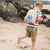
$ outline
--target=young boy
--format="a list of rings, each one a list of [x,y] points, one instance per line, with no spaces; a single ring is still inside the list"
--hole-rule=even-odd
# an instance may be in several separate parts
[[[34,13],[34,11],[36,11],[37,14],[36,21],[34,21],[33,17],[35,17],[34,15],[36,15],[35,13],[33,16],[30,16],[31,18],[30,18],[31,20],[27,20],[27,25],[26,25],[26,35],[22,37],[18,38],[18,45],[22,39],[26,38],[26,37],[31,37],[32,40],[32,50],[34,50],[35,49],[34,46],[35,46],[35,42],[36,42],[37,27],[38,27],[38,23],[39,23],[39,21],[42,21],[43,20],[42,13],[41,13],[41,10],[43,6],[42,6],[42,3],[39,2],[37,2],[34,4],[34,9],[32,9],[28,11],[27,15],[25,16],[25,18],[24,18],[24,22],[26,22],[26,19],[28,17],[28,15],[31,15],[28,13],[33,12]],[[33,11],[33,10],[35,10]],[[35,22],[35,23],[34,22]]]

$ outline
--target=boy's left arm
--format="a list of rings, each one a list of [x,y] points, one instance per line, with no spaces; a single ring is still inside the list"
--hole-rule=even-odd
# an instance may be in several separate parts
[[[42,21],[43,19],[42,12],[39,12],[38,15],[38,21]]]
[[[38,18],[38,21],[42,21],[43,20],[43,16],[42,19],[40,15]]]

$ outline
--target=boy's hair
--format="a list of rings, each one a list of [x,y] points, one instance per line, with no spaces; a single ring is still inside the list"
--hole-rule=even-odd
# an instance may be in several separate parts
[[[37,2],[33,5],[36,7],[43,7],[42,3],[41,2]]]

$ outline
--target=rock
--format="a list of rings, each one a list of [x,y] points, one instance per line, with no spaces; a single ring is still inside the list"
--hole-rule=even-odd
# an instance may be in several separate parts
[[[39,24],[45,24],[48,20],[46,16],[44,14],[43,16],[43,21],[39,22]]]
[[[42,24],[45,24],[48,20],[48,18],[44,15],[43,14],[43,19]]]
[[[3,14],[1,16],[6,20],[10,22],[17,22],[16,18],[17,19],[19,19],[18,21],[20,21],[24,20],[24,18],[28,10],[30,9],[26,3],[21,0],[6,0],[6,2],[2,2],[1,4],[1,8],[0,9],[2,12],[0,12],[0,14]],[[18,18],[22,18],[20,19]]]
[[[8,6],[5,2],[2,2],[0,5],[0,16],[4,18],[2,19],[4,19],[10,22],[14,22],[14,21],[17,17],[18,11],[11,2],[10,4],[9,2]]]
[[[1,4],[0,4],[3,8],[3,10],[6,10],[6,5],[7,7],[6,2],[1,2]]]
[[[29,8],[26,3],[21,0],[11,0],[11,2],[18,10],[22,8],[23,9],[24,9],[28,10]],[[6,2],[9,2],[9,0],[8,1],[6,0]]]
[[[11,12],[17,15],[18,11],[17,10],[12,3],[9,3],[7,7],[7,11],[10,12]]]
[[[10,0],[6,0],[6,2],[3,2],[0,4],[0,10],[1,10],[0,14],[3,14],[1,15],[6,20],[12,22],[12,21],[14,22],[14,19],[15,21],[18,21],[16,20],[17,18],[20,17],[22,21],[23,20],[27,12],[29,9],[27,6],[25,6],[25,4],[22,1],[19,0],[17,1],[17,0],[12,0],[10,1]],[[20,2],[19,1],[20,1]],[[8,4],[7,4],[8,3]]]
[[[48,19],[44,14],[43,17],[43,21],[38,23],[40,24],[44,24],[48,27],[50,27],[50,19]]]
[[[42,9],[43,14],[50,14],[50,10],[46,9]]]
[[[50,20],[49,18],[45,24],[47,27],[50,27]]]
[[[13,22],[17,23],[15,22],[19,22],[23,21],[26,14],[31,7],[32,9],[34,8],[29,5],[31,4],[27,4],[21,0],[6,0],[6,2],[1,2],[0,7],[0,16],[4,18],[3,19],[7,21],[15,23]],[[44,12],[48,12],[46,13],[50,14],[50,11],[48,10],[43,9],[42,11],[43,13],[44,14]],[[44,17],[46,17],[45,15],[43,18],[43,19],[42,23],[46,23],[43,21],[47,21],[45,20],[47,19],[44,20]]]
[[[43,23],[46,23],[48,20],[46,17],[43,21]]]

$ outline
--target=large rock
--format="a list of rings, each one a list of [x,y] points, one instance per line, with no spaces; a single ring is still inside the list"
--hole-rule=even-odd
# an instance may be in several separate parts
[[[31,7],[27,7],[29,6],[24,2],[21,0],[13,0],[9,1],[11,0],[6,0],[6,2],[11,2],[19,11],[21,8],[27,10]]]
[[[48,19],[48,21],[44,24],[48,27],[50,27],[50,19]]]
[[[0,7],[0,16],[1,16],[6,20],[12,22],[22,21],[24,18],[26,14],[30,8],[34,8],[32,7],[28,4],[27,4],[21,0],[6,0],[6,2],[1,2]],[[44,21],[46,21],[45,16],[46,18],[46,16],[43,15],[43,19],[42,23],[46,23]],[[43,14],[46,14],[43,12],[46,12],[46,10],[42,10]],[[47,14],[49,12],[50,14],[50,11],[47,10]],[[20,20],[17,20],[18,19]],[[45,20],[44,20],[44,19],[45,19]]]
[[[15,22],[13,21],[17,22],[17,20],[16,19],[22,18],[18,21],[22,21],[24,18],[24,17],[26,14],[29,8],[28,7],[23,5],[23,2],[21,5],[21,2],[17,2],[17,0],[13,0],[11,4],[10,0],[9,2],[1,2],[0,7],[0,16],[1,16],[6,20],[11,22]],[[15,3],[15,1],[16,1],[16,2]]]
[[[50,14],[50,10],[46,9],[42,9],[43,14]]]
[[[13,4],[18,11],[18,17],[20,17],[23,21],[25,14],[26,16],[27,11],[30,9],[27,5],[26,3],[21,0],[13,0],[9,1],[11,0],[6,0],[6,3],[10,3],[9,2]]]
[[[1,2],[1,4],[0,5],[4,8],[1,8],[5,11],[7,6],[6,2]]]
[[[18,10],[16,9],[12,3],[9,3],[7,7],[8,12],[13,13],[17,15],[18,14]]]
[[[15,22],[14,21],[17,17],[18,11],[14,6],[12,3],[9,3],[7,6],[6,2],[2,2],[0,5],[0,16],[1,16],[6,20],[11,22]]]
[[[43,16],[43,21],[39,22],[39,24],[45,24],[48,20],[48,19],[44,14]]]

